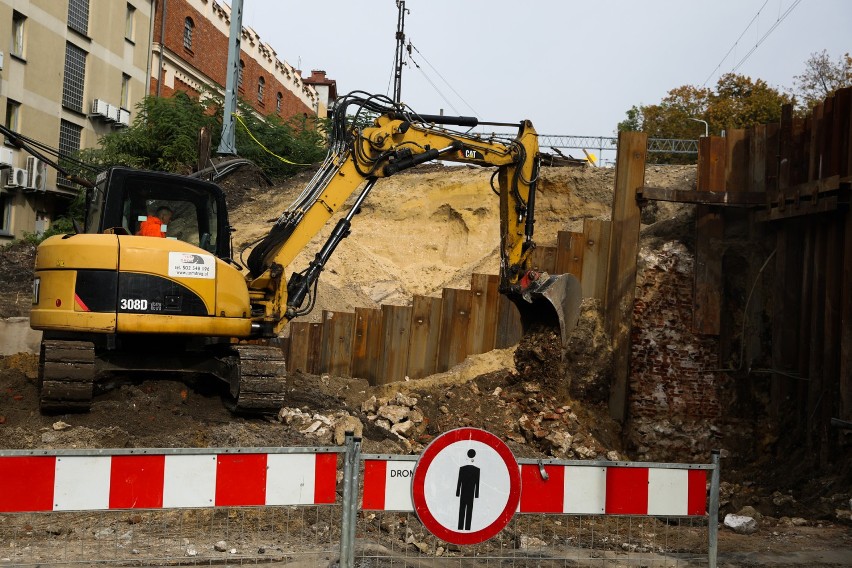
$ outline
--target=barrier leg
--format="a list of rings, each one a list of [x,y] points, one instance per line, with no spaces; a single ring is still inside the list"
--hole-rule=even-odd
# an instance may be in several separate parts
[[[355,554],[356,532],[358,516],[360,467],[361,457],[361,438],[356,436],[353,440],[351,471],[351,498],[349,501],[350,512],[349,517],[349,524],[345,526],[348,533],[348,540],[350,549],[349,554],[350,567],[354,568],[355,564]]]
[[[709,568],[716,568],[717,564],[717,555],[718,533],[720,493],[720,450],[712,450],[711,456],[714,467],[712,471],[709,501],[708,520],[708,533],[709,537],[708,550],[708,562]]]
[[[340,558],[339,568],[354,568],[354,556],[353,543],[350,537],[351,532],[349,528],[353,523],[351,501],[357,502],[357,486],[353,487],[352,463],[356,463],[354,453],[354,432],[346,432],[344,445],[346,449],[344,454],[343,475],[343,489],[341,523]]]

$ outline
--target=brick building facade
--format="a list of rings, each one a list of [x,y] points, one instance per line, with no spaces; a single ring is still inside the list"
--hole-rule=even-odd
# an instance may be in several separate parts
[[[230,20],[230,6],[216,0],[156,0],[150,94],[166,97],[180,90],[196,95],[209,88],[223,94],[226,82]],[[296,116],[315,117],[326,117],[328,103],[320,96],[315,88],[303,79],[300,72],[285,62],[278,59],[274,50],[251,28],[242,27],[240,62],[241,77],[238,87],[238,96],[263,116],[274,115],[285,119]]]

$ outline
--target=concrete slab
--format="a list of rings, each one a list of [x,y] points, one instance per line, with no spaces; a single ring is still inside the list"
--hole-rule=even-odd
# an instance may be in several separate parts
[[[12,355],[18,353],[39,353],[42,332],[30,328],[28,317],[13,317],[11,318],[0,318],[0,356]]]

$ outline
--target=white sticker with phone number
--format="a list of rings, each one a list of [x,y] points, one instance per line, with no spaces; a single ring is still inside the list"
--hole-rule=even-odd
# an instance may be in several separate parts
[[[215,258],[211,255],[193,253],[169,252],[169,268],[168,275],[173,277],[188,278],[192,278],[215,279]]]

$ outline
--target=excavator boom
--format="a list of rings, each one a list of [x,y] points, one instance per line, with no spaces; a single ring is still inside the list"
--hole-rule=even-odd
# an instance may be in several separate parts
[[[316,174],[299,196],[278,219],[268,235],[253,249],[248,258],[249,288],[257,313],[263,313],[260,326],[270,336],[277,335],[288,321],[310,311],[312,291],[325,264],[339,243],[348,235],[352,219],[379,179],[436,159],[496,168],[496,191],[500,201],[500,290],[514,298],[522,309],[545,300],[557,316],[564,339],[576,323],[580,300],[580,285],[572,275],[557,277],[540,274],[532,270],[531,257],[535,244],[533,239],[536,187],[540,162],[537,134],[529,120],[511,124],[519,128],[516,137],[510,141],[449,130],[448,125],[475,127],[479,121],[472,117],[451,117],[417,114],[381,96],[366,96],[356,93],[343,97],[332,118],[333,129],[329,153]],[[336,226],[328,240],[307,268],[291,275],[287,284],[283,284],[284,270],[349,198],[357,193],[354,204]],[[369,126],[358,119],[364,110],[377,116]],[[357,109],[353,116],[345,114],[352,106]]]

